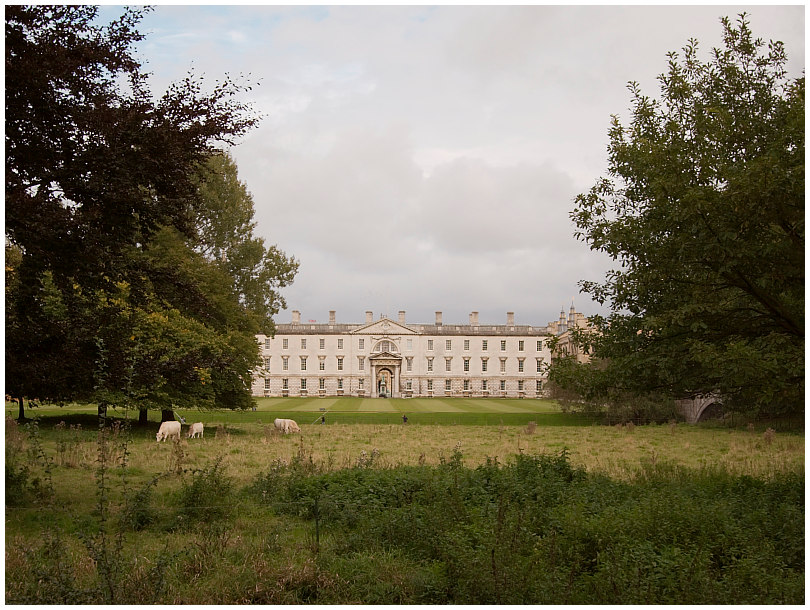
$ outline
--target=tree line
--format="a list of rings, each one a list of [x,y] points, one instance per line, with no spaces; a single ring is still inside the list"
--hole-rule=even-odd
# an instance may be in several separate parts
[[[253,201],[226,149],[260,120],[240,98],[253,85],[226,77],[208,93],[194,72],[155,98],[133,49],[144,37],[136,27],[149,8],[127,8],[112,24],[100,25],[94,6],[8,6],[6,12],[6,392],[18,400],[23,418],[23,396],[56,402],[81,401],[140,409],[143,422],[148,409],[211,407],[244,408],[250,405],[251,370],[259,364],[254,333],[274,331],[272,316],[286,306],[279,290],[293,281],[299,262],[254,234]],[[629,125],[614,115],[609,132],[608,175],[576,199],[571,215],[578,238],[617,263],[602,282],[582,281],[580,287],[610,312],[591,319],[593,332],[581,337],[594,357],[587,365],[560,358],[549,368],[550,387],[598,408],[651,404],[708,394],[719,395],[727,409],[773,414],[804,412],[804,77],[789,77],[784,44],[755,38],[744,13],[735,22],[722,18],[723,44],[703,60],[696,39],[669,55],[668,71],[659,76],[661,96],[651,98],[632,82]]]

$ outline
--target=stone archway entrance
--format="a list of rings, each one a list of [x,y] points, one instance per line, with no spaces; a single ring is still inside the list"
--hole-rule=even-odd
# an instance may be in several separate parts
[[[372,372],[372,378],[374,386],[372,392],[373,397],[395,398],[399,398],[400,394],[399,383],[400,383],[401,357],[397,355],[389,353],[382,353],[382,354],[371,356],[370,360]]]
[[[377,371],[376,389],[378,397],[385,398],[389,398],[392,396],[393,386],[393,372],[386,368],[382,368]]]

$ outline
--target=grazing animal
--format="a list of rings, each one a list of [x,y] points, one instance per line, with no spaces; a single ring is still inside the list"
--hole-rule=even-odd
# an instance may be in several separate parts
[[[189,429],[187,433],[187,437],[192,438],[198,437],[202,438],[204,435],[204,426],[202,422],[198,422],[190,425]]]
[[[300,434],[300,429],[298,425],[294,420],[288,419],[283,419],[279,418],[274,420],[274,424],[276,429],[280,430],[282,433],[287,434],[291,432],[299,432]]]
[[[177,421],[166,421],[161,423],[159,430],[156,435],[157,443],[170,437],[176,437],[179,441],[181,430],[181,424]]]

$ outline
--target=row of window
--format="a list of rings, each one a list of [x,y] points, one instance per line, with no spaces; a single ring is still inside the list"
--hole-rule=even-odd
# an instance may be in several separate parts
[[[413,371],[413,357],[405,358],[405,369],[408,373]],[[299,356],[300,366],[301,371],[307,371],[307,362],[308,356]],[[344,371],[344,357],[336,356],[337,371]],[[481,357],[481,373],[488,372],[488,357]],[[499,357],[500,367],[500,372],[505,374],[506,370],[507,357]],[[470,357],[463,357],[463,372],[470,372]],[[434,358],[428,357],[426,360],[428,372],[434,372]],[[445,357],[445,371],[449,373],[452,369],[452,357]],[[286,371],[289,370],[289,356],[282,356],[282,370]],[[536,372],[539,373],[543,372],[542,364],[544,358],[536,358]],[[358,370],[365,371],[365,357],[358,357]],[[526,372],[524,367],[525,358],[518,358],[518,372]],[[325,358],[319,358],[319,370],[325,371]],[[264,357],[265,370],[270,370],[270,357]]]
[[[489,380],[484,379],[480,381],[480,391],[490,391]],[[465,379],[463,382],[463,391],[472,391],[470,379]],[[300,390],[308,390],[307,378],[300,378]],[[446,378],[444,385],[446,391],[452,391],[452,380]],[[405,388],[408,392],[413,390],[413,380],[405,380]],[[326,378],[319,378],[319,390],[326,390]],[[434,391],[434,379],[427,379],[427,391]],[[282,390],[289,390],[289,379],[283,377],[282,382]],[[337,390],[344,390],[343,378],[337,378]],[[518,391],[525,391],[525,385],[524,380],[518,380]],[[502,391],[506,391],[506,380],[500,380],[498,388]],[[537,393],[542,390],[542,380],[536,380],[535,385]],[[364,390],[364,379],[358,379],[358,389]],[[270,390],[270,379],[265,379],[265,390]]]
[[[387,340],[383,340],[376,344],[373,351],[376,352],[397,352],[399,351],[395,343]],[[489,340],[482,338],[481,351],[489,351]],[[452,351],[453,339],[445,339],[445,351]],[[289,350],[289,338],[282,338],[282,350]],[[365,338],[358,338],[358,350],[365,350]],[[427,351],[434,351],[434,339],[427,339]],[[464,351],[470,351],[470,339],[463,339],[463,346]],[[406,350],[410,351],[413,350],[413,339],[409,338],[406,341]],[[340,350],[344,349],[344,338],[337,338],[337,349]],[[319,338],[319,349],[322,350],[326,349],[326,340],[323,338]],[[525,351],[525,340],[518,340],[518,351]],[[307,338],[300,338],[300,345],[301,349],[307,349]],[[507,347],[507,340],[500,340],[500,351],[506,351]],[[536,351],[542,351],[543,340],[536,340]],[[265,349],[271,349],[271,344],[272,338],[265,338]]]

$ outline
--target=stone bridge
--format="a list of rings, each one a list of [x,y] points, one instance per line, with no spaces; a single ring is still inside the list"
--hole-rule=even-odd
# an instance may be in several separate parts
[[[708,414],[707,412],[712,406],[719,407],[723,404],[721,397],[715,394],[697,396],[691,399],[677,400],[679,410],[688,423],[696,423],[701,420],[701,417]]]

